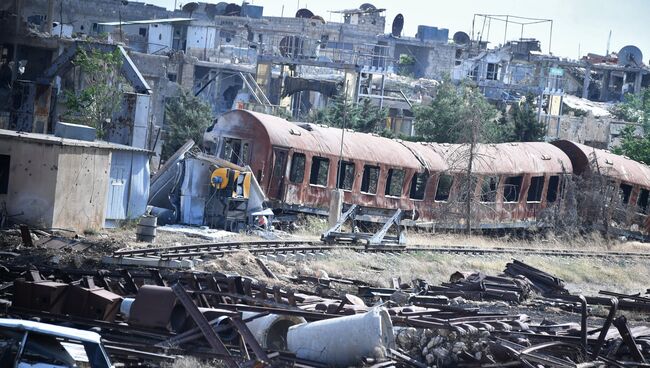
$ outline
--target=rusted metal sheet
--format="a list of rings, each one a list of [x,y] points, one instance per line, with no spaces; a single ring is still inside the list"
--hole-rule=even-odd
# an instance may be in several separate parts
[[[573,168],[571,160],[563,151],[556,147],[544,142],[519,142],[515,143],[487,144],[479,144],[475,149],[472,173],[479,175],[520,174],[549,174],[572,173]],[[452,172],[462,172],[466,170],[469,156],[469,145],[428,143],[426,145],[443,156]]]
[[[565,140],[551,142],[555,146],[564,151],[566,155],[570,157],[576,174],[582,174],[586,172],[595,172],[600,171],[601,174],[611,177],[617,180],[623,181],[648,188],[650,187],[650,168],[646,164],[635,161],[623,156],[614,154],[608,151],[591,147],[571,141]]]

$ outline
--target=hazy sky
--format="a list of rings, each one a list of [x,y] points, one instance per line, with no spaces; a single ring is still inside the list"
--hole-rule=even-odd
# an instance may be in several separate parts
[[[369,2],[379,8],[385,8],[387,22],[386,31],[390,32],[392,21],[396,14],[402,13],[405,19],[404,36],[414,36],[418,25],[426,25],[449,29],[450,38],[456,31],[464,31],[470,34],[474,14],[509,14],[523,17],[553,19],[553,34],[551,50],[555,55],[577,59],[579,48],[582,56],[588,52],[604,54],[606,50],[609,31],[612,31],[610,51],[618,51],[623,46],[633,44],[642,50],[644,63],[649,64],[650,54],[650,27],[648,23],[650,12],[650,0],[472,0],[430,0],[426,1],[404,0],[373,0]],[[348,0],[251,0],[252,4],[264,6],[264,16],[280,16],[284,8],[284,16],[293,16],[299,7],[306,7],[326,20],[341,21],[341,16],[327,11],[355,8],[367,0],[352,1]],[[541,40],[543,51],[548,53],[550,26],[546,24],[531,25],[524,27],[524,37],[533,37]],[[504,22],[491,21],[489,39],[495,45],[502,43],[504,34]],[[175,0],[138,0],[173,9]],[[511,24],[508,29],[508,39],[515,39],[520,36],[521,26]],[[474,30],[479,31],[484,23],[477,18]],[[178,6],[188,0],[177,0]],[[213,0],[200,0],[204,2],[220,2]],[[487,22],[484,34],[487,37]]]

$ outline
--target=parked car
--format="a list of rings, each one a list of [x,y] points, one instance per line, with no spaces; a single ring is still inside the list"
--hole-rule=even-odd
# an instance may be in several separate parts
[[[108,355],[102,345],[100,335],[94,332],[26,320],[0,318],[0,367],[29,368],[112,368]]]

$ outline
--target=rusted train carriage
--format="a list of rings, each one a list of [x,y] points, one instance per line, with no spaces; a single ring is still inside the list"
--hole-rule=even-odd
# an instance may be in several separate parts
[[[204,145],[213,154],[241,165],[249,164],[275,208],[327,214],[332,189],[338,187],[344,191],[344,203],[355,203],[366,207],[414,210],[424,195],[425,188],[437,179],[437,174],[448,169],[444,161],[435,151],[426,150],[421,153],[421,162],[414,157],[413,149],[399,141],[372,135],[311,124],[294,124],[280,118],[243,110],[238,110],[223,114],[206,134]],[[342,138],[344,143],[341,149]]]
[[[647,218],[650,191],[650,167],[614,154],[568,141],[489,144],[478,145],[475,152],[471,179],[466,181],[468,155],[467,146],[446,144],[409,142],[307,123],[292,123],[277,117],[238,109],[222,115],[206,133],[204,145],[210,153],[240,165],[250,165],[275,209],[327,214],[332,188],[343,189],[345,203],[375,208],[413,210],[420,222],[428,222],[437,227],[462,227],[466,211],[464,194],[470,186],[473,199],[471,207],[473,228],[521,228],[547,225],[568,210],[564,199],[566,185],[574,174],[583,176],[594,170],[594,164],[616,190],[612,191],[614,197],[619,194],[627,209],[615,217],[621,230],[646,234],[650,224]]]
[[[467,164],[469,160],[469,146],[446,144],[425,143],[438,152],[447,162],[449,169],[439,181],[437,191],[430,208],[446,216],[434,216],[438,227],[460,227],[466,212],[465,203],[468,185],[473,196],[471,212],[474,223],[473,227],[486,229],[497,228],[522,228],[534,226],[546,226],[556,216],[564,212],[563,195],[563,184],[571,178],[572,164],[569,158],[558,148],[543,142],[487,144],[478,145],[473,153],[472,177],[468,183],[466,178]],[[458,219],[455,224],[446,222],[445,219]]]
[[[643,163],[632,160],[626,157],[614,154],[608,151],[565,140],[561,140],[551,143],[566,153],[572,163],[574,173],[582,178],[582,191],[592,190],[603,194],[596,198],[592,204],[588,200],[578,203],[579,214],[584,217],[593,217],[594,222],[602,221],[603,216],[611,216],[611,225],[617,233],[647,240],[650,227],[650,222],[648,218],[650,195],[650,167]],[[601,183],[600,175],[609,183]],[[597,192],[591,196],[599,196]],[[588,188],[595,185],[595,188]]]

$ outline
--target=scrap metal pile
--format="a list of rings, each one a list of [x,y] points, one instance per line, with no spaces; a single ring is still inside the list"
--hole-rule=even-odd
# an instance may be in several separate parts
[[[435,287],[420,279],[406,284],[394,278],[391,288],[377,288],[360,281],[341,277],[291,276],[275,275],[262,261],[257,260],[273,286],[245,275],[152,269],[68,270],[6,265],[0,268],[3,315],[89,329],[99,332],[112,359],[127,366],[138,365],[159,366],[164,362],[172,362],[182,356],[222,360],[227,367],[260,366],[335,367],[360,366],[385,367],[504,367],[606,367],[646,366],[650,356],[650,327],[630,327],[619,309],[650,310],[650,297],[618,294],[589,298],[569,294],[560,279],[519,261],[508,263],[503,275],[490,276],[479,273],[453,273],[450,282]],[[510,308],[496,308],[484,300],[515,306],[540,301],[571,306],[580,313],[580,322],[554,321],[549,317],[537,322],[526,314],[502,312]],[[609,305],[609,314],[605,320],[589,318],[589,302]],[[473,304],[466,299],[483,301]]]

